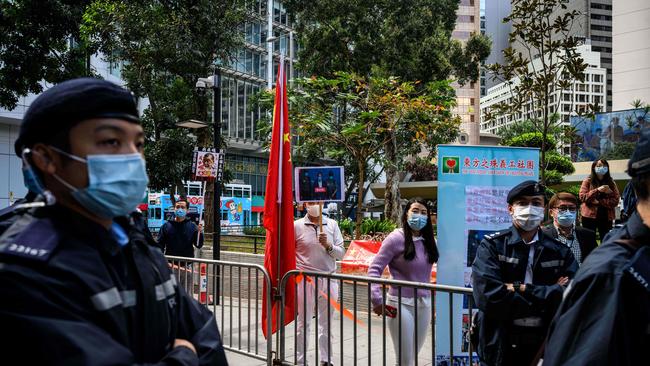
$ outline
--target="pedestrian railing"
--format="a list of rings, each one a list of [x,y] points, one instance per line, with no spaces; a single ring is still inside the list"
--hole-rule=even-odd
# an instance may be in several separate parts
[[[262,321],[266,321],[267,327],[271,328],[271,318],[262,319],[262,304],[264,291],[270,291],[271,285],[268,273],[262,266],[253,264],[167,256],[168,263],[172,271],[176,276],[178,285],[194,298],[213,312],[219,327],[225,349],[257,359],[265,361],[270,365],[272,358],[272,343],[271,338],[265,339],[262,333]],[[266,296],[267,304],[270,305],[271,296]]]
[[[435,296],[445,294],[449,302],[449,309],[453,309],[454,298],[467,296],[469,319],[473,316],[471,289],[460,287],[340,274],[297,270],[286,273],[281,282],[280,291],[285,302],[288,286],[293,286],[296,295],[294,301],[294,314],[281,314],[281,324],[288,315],[299,321],[301,313],[309,315],[308,302],[299,300],[313,293],[323,301],[315,307],[321,307],[323,311],[313,311],[312,333],[307,333],[310,318],[303,322],[294,321],[292,325],[282,328],[276,344],[279,356],[283,363],[296,364],[318,364],[325,361],[334,364],[362,364],[375,365],[398,364],[403,365],[436,364],[436,344],[435,331],[436,321]],[[379,316],[374,314],[371,298],[373,286],[378,286],[381,293],[381,306],[389,305],[402,310],[403,316],[388,318],[386,314]],[[453,317],[449,314],[449,365],[454,363],[454,334],[460,328],[454,328]],[[321,330],[329,341],[322,347],[330,357],[322,357],[319,350],[318,333],[319,316],[325,316],[324,326]],[[313,343],[313,351],[309,352],[301,359],[298,353],[304,343]],[[389,343],[388,337],[397,337],[396,348]],[[428,296],[430,306],[410,306],[409,304],[427,303]],[[468,342],[468,354],[472,355],[472,344]],[[388,293],[389,287],[394,289],[393,296]],[[411,323],[410,315],[417,321]],[[416,297],[407,297],[414,292]],[[427,320],[422,325],[420,318]],[[291,350],[287,356],[288,346]]]
[[[261,265],[167,256],[169,264],[177,278],[178,284],[214,313],[221,331],[224,345],[227,350],[265,361],[268,365],[287,364],[306,364],[319,365],[321,361],[330,362],[334,365],[436,364],[436,317],[435,296],[445,296],[449,304],[448,311],[454,308],[454,302],[467,295],[469,319],[473,316],[471,289],[460,287],[340,274],[297,270],[289,272],[281,279],[279,293],[283,302],[287,301],[287,289],[291,286],[295,292],[293,314],[279,313],[281,325],[288,316],[297,320],[279,330],[274,345],[262,335],[261,325],[263,320],[271,329],[271,312],[262,320],[262,305],[264,283],[267,290],[267,304],[270,308],[271,278]],[[403,316],[392,318],[375,315],[371,301],[373,286],[377,286],[381,294],[381,305],[402,309]],[[449,314],[449,350],[439,350],[449,355],[447,365],[454,365],[454,339],[463,325],[454,323],[454,317]],[[315,302],[301,301],[311,294],[321,299]],[[322,335],[319,341],[319,320],[322,316],[326,318],[320,331]],[[472,355],[472,345],[468,341],[467,350]],[[302,350],[304,357],[300,359],[300,346],[307,344]],[[306,320],[297,321],[302,314],[307,314]],[[410,295],[413,291],[417,294],[414,301]],[[408,315],[415,319],[425,320],[412,322]],[[398,346],[393,346],[393,336]],[[409,306],[413,303],[424,306]],[[394,288],[392,295],[387,291]],[[324,356],[321,349],[327,350]]]

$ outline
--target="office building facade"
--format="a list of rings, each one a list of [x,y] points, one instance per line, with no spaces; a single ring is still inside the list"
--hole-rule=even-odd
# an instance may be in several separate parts
[[[579,47],[578,52],[588,65],[585,71],[585,82],[574,82],[570,90],[557,90],[552,92],[550,110],[558,112],[562,124],[569,124],[569,117],[579,111],[586,111],[589,104],[597,103],[601,105],[605,101],[606,69],[600,65],[601,54],[592,50],[590,45],[586,44]],[[506,81],[488,89],[486,97],[481,98],[481,132],[496,134],[502,128],[516,122],[534,118],[541,118],[542,111],[534,108],[531,102],[523,106],[521,111],[513,114],[501,114],[490,120],[486,120],[486,115],[495,104],[512,101],[513,96],[511,87],[516,87],[519,83],[518,79],[513,79],[510,87]],[[541,59],[535,59],[533,63],[541,63]]]
[[[618,0],[613,5],[613,31],[612,35],[613,41],[613,90],[613,111],[631,109],[630,103],[635,100],[640,100],[646,103],[650,103],[650,21],[650,0]]]

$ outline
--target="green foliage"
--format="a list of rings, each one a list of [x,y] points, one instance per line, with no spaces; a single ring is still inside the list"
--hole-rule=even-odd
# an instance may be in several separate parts
[[[505,80],[508,84],[511,92],[508,99],[491,107],[485,116],[487,121],[493,120],[496,116],[507,115],[517,115],[532,102],[532,108],[525,117],[539,113],[539,118],[532,121],[535,126],[535,130],[545,136],[552,135],[554,129],[560,126],[558,114],[561,103],[552,104],[552,98],[563,99],[563,95],[570,93],[575,82],[582,82],[585,76],[584,72],[588,65],[576,51],[582,41],[571,35],[580,15],[578,10],[567,11],[567,4],[571,0],[513,0],[511,14],[503,21],[510,22],[512,29],[508,41],[524,48],[522,53],[509,46],[503,51],[505,63],[488,65],[487,69],[494,80]],[[575,112],[582,116],[591,116],[601,108],[597,105],[589,105],[586,111],[579,110]],[[540,139],[542,160],[545,161],[545,153],[550,150],[546,146],[546,139]],[[546,182],[546,170],[542,164],[540,172],[542,182]],[[560,91],[559,93],[549,92],[551,90]],[[530,60],[535,60],[531,68]],[[557,180],[557,174],[551,178]]]
[[[525,132],[527,127],[531,127],[531,123],[523,123],[516,127],[519,134],[501,142],[507,146],[532,147],[540,148],[543,146],[547,149],[543,157],[540,154],[540,170],[545,171],[545,184],[548,186],[559,184],[563,181],[563,176],[571,174],[576,170],[569,158],[560,154],[555,151],[555,147],[557,143],[555,138],[551,134],[547,134],[545,143],[542,144],[543,136],[541,132]]]
[[[342,233],[346,233],[351,235],[353,233],[355,224],[350,218],[346,218],[339,221],[339,227]]]
[[[426,82],[446,79],[452,72],[462,81],[477,81],[480,61],[489,55],[490,41],[485,36],[475,35],[464,46],[450,39],[455,24],[458,1],[452,0],[374,1],[344,0],[289,0],[284,3],[296,20],[294,25],[302,47],[299,52],[299,67],[308,75],[319,75],[332,78],[338,70],[367,75],[397,76],[405,80]]]
[[[216,60],[229,60],[232,53],[242,44],[239,32],[234,31],[243,19],[244,9],[239,0],[226,2],[206,0],[181,2],[96,0],[85,9],[81,26],[81,38],[94,51],[100,51],[108,61],[123,63],[122,76],[128,87],[139,97],[147,97],[150,103],[143,116],[143,122],[146,134],[146,155],[152,187],[165,188],[189,178],[192,147],[196,146],[212,147],[212,127],[196,131],[195,141],[187,129],[177,128],[176,123],[189,119],[207,120],[208,102],[207,96],[197,94],[194,88],[197,79],[211,74]]]
[[[546,185],[551,186],[559,184],[563,182],[563,174],[557,171],[553,170],[546,169]]]
[[[0,1],[0,107],[12,110],[17,106],[18,99],[30,93],[40,93],[42,89],[42,82],[57,83],[71,78],[92,75],[89,65],[90,53],[84,43],[80,41],[79,27],[84,9],[90,1],[47,1],[21,0],[19,1]]]
[[[438,169],[437,165],[430,162],[430,160],[425,159],[417,157],[415,161],[411,161],[406,163],[405,167],[407,172],[412,173],[411,181],[432,181],[437,180],[437,173]]]
[[[546,135],[546,139],[544,139],[542,133],[538,132],[526,132],[513,137],[509,139],[502,142],[502,144],[508,146],[531,147],[542,148],[543,145],[547,151],[555,149],[556,141],[554,137],[550,135]]]
[[[260,236],[265,236],[266,234],[266,229],[262,226],[246,226],[248,227],[244,227],[243,232],[245,235]]]
[[[569,175],[575,173],[575,168],[573,164],[569,158],[558,153],[554,151],[551,151],[546,154],[546,164],[545,169],[550,170],[556,171],[564,175]]]
[[[363,220],[361,227],[361,231],[363,235],[369,234],[382,233],[389,233],[393,231],[397,226],[396,224],[388,220],[376,220],[369,218]]]
[[[294,149],[294,156],[313,161],[327,157],[345,165],[347,174],[352,173],[361,200],[369,164],[388,161],[400,163],[405,156],[419,153],[422,147],[426,147],[433,155],[437,144],[444,143],[454,139],[459,132],[460,119],[452,115],[451,111],[455,103],[454,93],[448,81],[432,83],[416,88],[416,83],[402,82],[396,78],[364,77],[354,74],[338,72],[334,78],[314,77],[294,80],[295,88],[291,89],[288,95],[291,106],[289,119],[297,139]],[[267,91],[259,97],[260,106],[271,106],[275,95]],[[394,159],[386,159],[388,142],[394,143]],[[262,136],[269,136],[270,125],[268,121],[260,131]],[[360,231],[362,214],[358,211],[357,235]],[[361,209],[361,201],[357,204],[357,210]]]
[[[566,188],[563,191],[573,194],[578,200],[580,203],[580,194],[579,194],[581,186],[580,184],[576,184]]]
[[[612,149],[606,152],[603,157],[608,160],[628,159],[631,157],[636,145],[635,143],[629,142],[617,142]]]

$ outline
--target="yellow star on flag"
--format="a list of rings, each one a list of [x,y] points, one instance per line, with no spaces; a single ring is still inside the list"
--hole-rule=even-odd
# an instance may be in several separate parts
[[[290,135],[289,133],[285,133],[283,137],[283,142],[290,142],[289,135]]]

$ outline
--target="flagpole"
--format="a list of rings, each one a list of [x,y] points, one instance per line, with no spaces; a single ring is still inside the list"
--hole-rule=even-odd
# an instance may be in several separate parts
[[[279,175],[277,207],[278,220],[277,233],[277,258],[276,283],[277,289],[274,301],[280,301],[279,306],[283,307],[282,293],[280,293],[281,283],[281,258],[282,248],[281,244],[282,210],[283,186],[284,163],[283,159],[284,151],[284,101],[283,99],[279,109],[280,132],[279,137],[280,148],[279,151]],[[282,324],[283,320],[281,315],[277,317],[276,346],[276,355],[281,361],[281,342]],[[284,54],[281,52],[280,59],[279,70],[280,76],[278,79],[280,85],[276,85],[276,88],[280,87],[285,88],[284,61]],[[280,308],[280,314],[284,314],[284,309]],[[280,94],[281,97],[285,91],[283,89]]]

